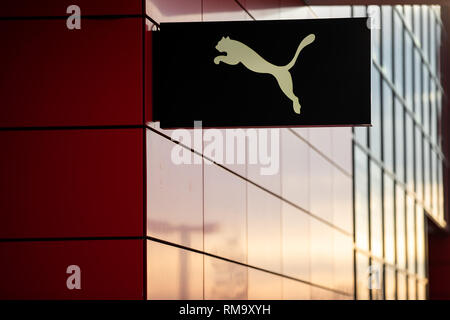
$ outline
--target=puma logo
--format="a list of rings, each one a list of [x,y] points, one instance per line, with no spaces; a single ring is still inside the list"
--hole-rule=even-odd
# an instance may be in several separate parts
[[[252,49],[243,43],[229,38],[230,37],[223,37],[216,46],[217,50],[222,53],[226,53],[226,55],[220,55],[214,58],[214,63],[219,65],[220,61],[230,65],[235,65],[240,62],[248,69],[257,73],[266,73],[274,76],[283,92],[293,103],[293,108],[295,113],[300,114],[301,105],[300,104],[298,98],[293,92],[293,84],[291,75],[289,71],[294,65],[302,49],[313,42],[315,39],[315,34],[310,34],[303,39],[299,45],[291,62],[284,66],[277,66],[268,62]]]

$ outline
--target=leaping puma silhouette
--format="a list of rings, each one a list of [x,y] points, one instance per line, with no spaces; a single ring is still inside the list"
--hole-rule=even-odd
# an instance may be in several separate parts
[[[254,72],[272,74],[276,79],[282,91],[293,103],[293,108],[295,113],[300,114],[301,105],[300,104],[298,98],[293,92],[293,85],[291,75],[289,71],[294,65],[302,49],[313,42],[315,39],[315,34],[309,34],[300,43],[291,62],[284,66],[277,66],[268,62],[252,49],[243,43],[229,38],[230,37],[223,37],[216,46],[217,50],[222,53],[226,53],[228,55],[220,55],[214,58],[214,63],[219,65],[220,61],[230,65],[235,65],[241,62],[245,67]]]

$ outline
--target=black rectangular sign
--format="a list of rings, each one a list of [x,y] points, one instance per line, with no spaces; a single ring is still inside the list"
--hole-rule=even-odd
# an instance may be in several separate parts
[[[193,127],[195,121],[203,121],[203,127],[278,127],[301,126],[349,126],[370,125],[371,38],[366,18],[347,18],[341,19],[289,20],[265,21],[212,22],[162,23],[154,45],[154,84],[154,120],[161,120],[161,128]]]

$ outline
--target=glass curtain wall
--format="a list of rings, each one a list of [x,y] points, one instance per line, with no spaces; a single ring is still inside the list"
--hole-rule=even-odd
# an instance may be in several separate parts
[[[356,299],[427,299],[427,272],[426,231],[427,217],[439,226],[445,227],[443,200],[443,174],[444,156],[442,150],[441,122],[443,89],[440,78],[440,37],[442,26],[439,6],[406,5],[402,6],[352,6],[353,17],[371,16],[372,29],[372,128],[353,128],[354,191],[355,291]]]

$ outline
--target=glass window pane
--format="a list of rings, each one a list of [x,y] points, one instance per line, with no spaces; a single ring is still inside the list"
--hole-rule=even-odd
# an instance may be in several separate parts
[[[424,204],[427,210],[431,207],[431,181],[430,172],[431,174],[430,158],[431,154],[430,153],[430,146],[428,140],[424,138],[423,145],[424,153],[423,158],[424,156],[424,164],[423,162],[424,169],[423,173],[424,175],[423,180],[424,178]]]
[[[413,44],[412,39],[409,33],[405,31],[405,53],[404,57],[405,61],[405,98],[408,109],[413,110],[413,105],[412,107],[413,101]]]
[[[385,267],[385,299],[388,300],[395,300],[396,298],[396,279],[395,268],[387,265]]]
[[[421,56],[418,50],[416,48],[414,51],[414,108],[415,116],[420,123],[422,120],[422,84],[421,86],[422,73]]]
[[[356,255],[356,299],[361,300],[369,300],[370,298],[368,282],[369,280],[369,258],[361,253],[357,252]]]
[[[416,125],[415,132],[415,187],[416,195],[419,200],[423,200],[423,172],[422,159],[423,155],[422,150],[422,144],[423,140],[422,137],[422,133],[419,127],[417,126]]]
[[[393,141],[394,137],[393,132],[393,95],[392,91],[385,81],[383,84],[383,146],[384,152],[383,154],[385,166],[391,171],[393,171],[393,158],[394,160],[393,151]]]
[[[434,72],[436,69],[436,28],[438,27],[436,19],[434,15],[430,9],[430,30],[429,34],[430,48],[430,56],[429,58],[431,69]]]
[[[366,6],[362,5],[355,5],[353,6],[352,7],[352,17],[367,17],[367,10]]]
[[[412,192],[414,191],[414,169],[415,171],[414,164],[414,134],[413,121],[410,115],[406,113],[405,118],[405,125],[406,147],[405,145],[406,150],[405,154],[406,158],[406,179],[407,189]]]
[[[384,244],[385,260],[390,263],[395,264],[395,237],[394,202],[394,183],[392,179],[386,173],[384,176]]]
[[[282,256],[283,274],[287,275],[291,277],[307,281],[310,281],[310,232],[309,228],[310,220],[310,216],[293,206],[283,201],[282,204]]]
[[[324,289],[318,287],[312,286],[311,289],[311,299],[314,300],[330,300],[335,299],[336,294],[332,291]]]
[[[439,206],[439,216],[441,222],[444,218],[444,197],[443,178],[443,165],[440,161],[438,164],[438,183],[439,203],[438,208]]]
[[[202,165],[181,164],[177,166],[171,159],[171,153],[176,144],[165,137],[148,130],[147,135],[147,152],[148,156],[147,175],[147,231],[150,236],[195,249],[203,250],[203,188]],[[194,163],[202,163],[201,157],[196,154],[192,153]]]
[[[406,275],[402,272],[397,272],[397,299],[400,300],[406,300],[407,298],[407,279]]]
[[[371,81],[372,89],[372,113],[371,117],[372,123],[372,127],[369,128],[370,140],[370,148],[372,153],[377,159],[381,159],[381,114],[380,107],[381,109],[380,100],[381,95],[380,86],[380,75],[378,71],[372,65],[372,83]]]
[[[333,270],[334,266],[333,255],[333,229],[328,225],[315,219],[310,219],[310,243],[311,265],[310,263],[311,281],[314,284],[318,284],[327,287],[331,287],[333,282]]]
[[[252,163],[250,161],[246,161],[247,178],[252,181],[270,191],[278,195],[282,194],[281,193],[281,174],[279,169],[275,174],[270,175],[266,175],[262,174],[261,168],[266,167],[267,169],[267,165],[260,162]],[[257,136],[265,135],[272,138],[266,139],[266,150],[271,150],[274,146],[273,142],[280,143],[280,133],[278,128],[271,129],[256,129]],[[249,155],[254,145],[252,141],[249,140],[246,144],[247,151],[247,155]],[[235,165],[236,168],[239,165]],[[258,140],[261,142],[262,140]]]
[[[333,261],[334,266],[333,273],[333,277],[334,281],[333,288],[338,290],[349,294],[353,294],[353,263],[354,265],[353,256],[353,241],[352,237],[341,232],[333,229],[333,248],[334,246],[333,255],[334,256]]]
[[[261,168],[267,168],[267,165],[257,161],[253,163],[249,161],[246,161],[247,167],[247,178],[252,181],[268,190],[269,190],[276,194],[281,194],[281,176],[280,171],[282,170],[277,170],[275,174],[269,175],[262,174]],[[265,141],[265,148],[271,152],[273,147],[277,145],[273,143],[280,143],[280,129],[276,128],[271,129],[255,129],[258,137],[264,135],[271,138],[263,139],[267,141]],[[247,150],[247,155],[249,155],[255,145],[253,141],[249,140],[245,143]],[[238,165],[234,165],[234,167],[238,167]],[[258,140],[261,142],[262,140]]]
[[[330,127],[309,127],[309,133],[308,139],[311,144],[318,150],[322,153],[329,157],[332,157],[332,131]]]
[[[356,146],[354,150],[355,160],[355,232],[356,246],[364,250],[369,250],[369,229],[368,212],[369,206],[368,175],[368,156],[358,148]]]
[[[204,255],[203,257],[204,261],[204,299],[209,300],[217,299],[226,300],[232,299],[237,300],[247,299],[248,297],[247,291],[248,285],[248,267],[224,260]]]
[[[381,17],[382,27],[381,31],[382,35],[382,64],[388,78],[392,80],[392,38],[392,6],[382,6],[381,13]]]
[[[251,300],[278,300],[282,298],[282,277],[266,272],[251,268],[248,268],[248,299]]]
[[[370,272],[371,270],[371,276],[369,279],[371,298],[373,300],[382,300],[384,299],[383,290],[383,282],[384,284],[383,278],[384,274],[383,265],[382,263],[372,258],[371,261]]]
[[[424,133],[429,134],[430,117],[429,98],[429,83],[430,79],[429,74],[427,67],[423,64],[422,70],[423,74],[422,83],[422,103],[423,121]]]
[[[404,107],[398,99],[395,99],[395,156],[396,168],[395,172],[398,179],[403,182],[405,181],[404,151],[405,146],[404,135]]]
[[[364,127],[354,127],[353,130],[355,136],[355,140],[362,145],[362,146],[367,147],[368,141],[367,143],[368,135],[368,128]]]
[[[371,185],[370,212],[371,242],[371,250],[372,254],[376,256],[381,258],[383,255],[383,235],[382,212],[382,182],[381,184],[382,176],[380,167],[373,162],[371,162],[370,170],[371,172]]]
[[[286,278],[282,278],[282,287],[283,299],[288,300],[307,300],[311,299],[311,286],[302,282],[297,281]]]
[[[353,196],[353,187],[352,178],[346,175],[341,171],[335,167],[332,168],[333,176],[333,219],[332,221],[334,225],[350,233],[353,233],[353,208],[352,204]]]
[[[247,202],[248,200],[247,210],[248,264],[254,266],[276,272],[281,272],[281,200],[265,191],[247,182]]]
[[[437,47],[436,56],[436,67],[435,72],[439,79],[441,78],[441,66],[440,68],[441,62],[441,58],[440,54],[441,50],[439,50],[441,46],[441,27],[440,25],[436,25],[436,49]]]
[[[301,139],[291,131],[286,129],[281,129],[281,179],[282,190],[281,191],[282,197],[292,202],[306,210],[310,210],[309,203],[309,181],[310,177],[309,166],[309,153],[310,147]]]
[[[403,189],[398,185],[396,188],[396,230],[397,260],[397,264],[399,268],[406,269],[406,232],[405,209],[405,193]]]
[[[442,141],[443,125],[445,122],[443,118],[442,109],[442,95],[439,89],[437,87],[436,92],[436,112],[437,120],[436,118],[437,124],[437,129],[436,127],[437,133],[437,142],[438,146],[442,146]]]
[[[414,201],[408,194],[406,205],[406,211],[407,217],[406,215],[407,233],[407,252],[408,260],[407,258],[409,272],[414,273],[416,272],[415,263],[415,255],[416,257],[415,250],[415,214]]]
[[[332,164],[320,154],[314,150],[310,149],[309,154],[309,163],[310,177],[311,175],[309,193],[310,199],[309,203],[311,212],[316,215],[327,221],[332,222],[333,215],[332,208],[333,195],[332,194]]]
[[[352,156],[351,152],[352,142],[352,135],[351,128],[337,127],[332,127],[331,130],[331,138],[332,142],[331,151],[331,157],[335,163],[348,173],[351,174],[352,170]]]
[[[417,295],[419,300],[426,300],[427,298],[427,280],[419,280],[417,284]]]
[[[203,257],[201,254],[152,241],[147,241],[147,291],[148,299],[203,299]]]
[[[420,41],[421,33],[421,16],[420,18],[421,13],[420,6],[418,5],[414,5],[413,8],[413,30],[416,38]]]
[[[381,57],[380,53],[381,45],[380,47],[381,39],[381,35],[380,28],[374,28],[371,30],[372,42],[372,55],[373,59],[379,63],[381,62]],[[378,6],[372,5],[374,6],[370,6],[370,11],[374,16],[378,14],[381,14],[381,8]],[[381,24],[381,21],[377,21],[377,22]]]
[[[214,164],[204,165],[204,223],[203,227],[204,233],[204,251],[244,263],[247,261],[247,233],[246,222],[247,218],[246,211],[246,182],[242,179],[222,168]]]
[[[403,60],[404,56],[403,51],[403,24],[401,19],[398,13],[394,11],[394,59],[395,68],[394,69],[394,83],[398,91],[403,97]]]
[[[437,168],[438,164],[438,158],[434,150],[431,154],[432,156],[432,163],[431,174],[432,174],[431,178],[432,182],[431,181],[432,195],[432,215],[438,219],[438,180],[437,182],[438,170]]]
[[[430,106],[430,112],[431,124],[430,131],[431,141],[436,144],[437,142],[437,120],[436,99],[436,85],[433,79],[432,78],[430,85],[430,92],[429,96]]]
[[[417,273],[421,278],[425,278],[425,266],[426,262],[425,251],[425,221],[424,212],[423,207],[416,203],[416,239],[417,245],[416,243],[417,249],[416,247],[417,252],[416,261],[417,269]]]
[[[429,57],[429,45],[428,47],[429,39],[429,23],[428,18],[429,16],[428,7],[424,5],[422,5],[422,42],[421,40],[423,50],[425,55],[425,57],[428,61]]]
[[[415,300],[417,299],[416,292],[416,278],[413,276],[409,276],[408,279],[408,300]]]
[[[403,8],[404,15],[407,26],[412,29],[412,6],[410,5],[404,5]]]

